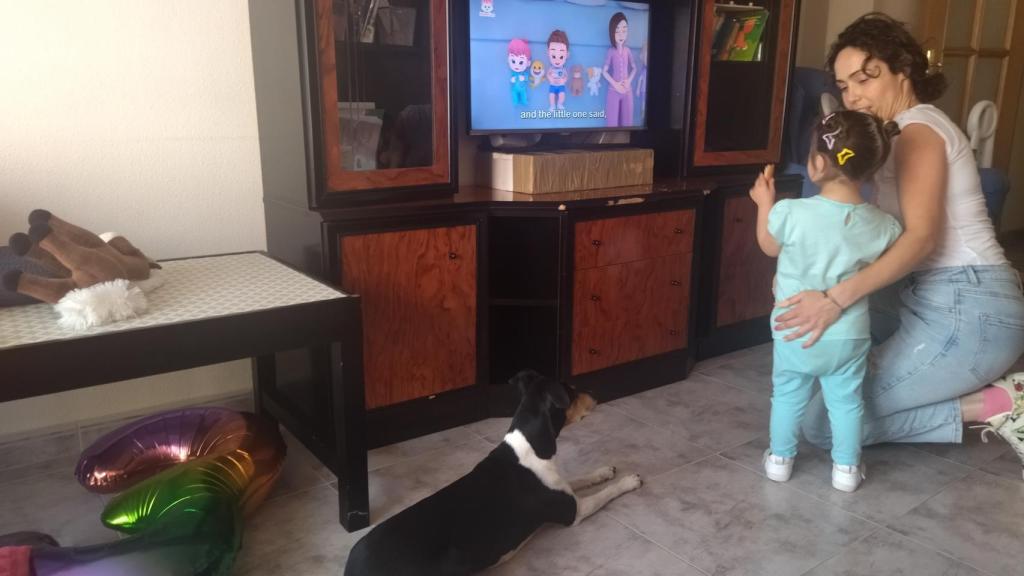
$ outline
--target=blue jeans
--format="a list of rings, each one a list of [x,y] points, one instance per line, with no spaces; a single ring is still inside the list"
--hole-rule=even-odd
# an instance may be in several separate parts
[[[1015,270],[1008,265],[940,268],[913,273],[905,279],[871,296],[872,347],[868,372],[862,390],[865,407],[863,426],[863,445],[892,442],[960,443],[963,430],[959,398],[978,390],[1004,374],[1024,352],[1024,302],[1020,278]],[[819,393],[810,401],[803,424],[804,436],[813,444],[826,448],[833,445],[824,400]]]
[[[773,357],[773,388],[770,424],[770,445],[772,454],[785,457],[795,457],[797,450],[800,425],[814,389],[814,379],[819,379],[831,426],[832,435],[836,440],[832,448],[832,461],[842,465],[858,465],[860,460],[863,407],[861,389],[867,369],[870,339],[851,339],[822,340],[805,350],[802,341],[787,342],[778,339],[774,342]]]

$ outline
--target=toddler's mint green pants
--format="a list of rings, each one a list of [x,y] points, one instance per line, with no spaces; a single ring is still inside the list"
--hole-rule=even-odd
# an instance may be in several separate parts
[[[772,454],[784,457],[794,457],[797,452],[798,439],[804,414],[814,391],[814,379],[820,381],[832,431],[832,460],[839,465],[858,465],[860,459],[864,405],[860,391],[866,374],[870,339],[850,339],[822,340],[803,350],[801,341],[786,342],[780,339],[774,341],[774,353],[772,406],[770,422],[770,444]]]

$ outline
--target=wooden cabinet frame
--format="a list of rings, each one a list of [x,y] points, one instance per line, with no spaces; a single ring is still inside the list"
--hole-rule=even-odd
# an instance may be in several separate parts
[[[307,49],[307,62],[302,63],[307,86],[305,97],[305,116],[309,127],[307,145],[314,153],[308,155],[311,207],[430,197],[422,193],[400,194],[411,189],[428,187],[445,189],[446,194],[452,194],[452,179],[456,172],[452,147],[454,140],[450,121],[451,93],[450,31],[447,0],[430,0],[430,16],[432,76],[431,95],[433,134],[433,163],[429,166],[357,171],[343,170],[339,129],[336,41],[331,0],[296,0],[299,5],[300,40]],[[359,192],[372,193],[369,197]]]
[[[711,55],[714,27],[715,1],[704,0],[699,32],[699,43],[697,57],[698,72],[695,78],[696,85],[692,161],[693,167],[704,167],[730,165],[744,165],[777,162],[780,157],[784,115],[791,67],[791,55],[795,38],[795,0],[778,0],[776,4],[780,9],[773,10],[769,17],[777,19],[778,33],[773,43],[776,47],[775,54],[768,146],[764,149],[725,151],[712,151],[705,148],[707,137],[707,115],[709,107],[709,92],[711,68]]]

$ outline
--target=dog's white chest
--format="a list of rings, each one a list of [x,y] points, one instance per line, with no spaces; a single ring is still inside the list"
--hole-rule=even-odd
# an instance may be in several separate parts
[[[543,484],[550,489],[564,492],[570,495],[574,494],[568,483],[563,478],[553,460],[546,460],[539,458],[523,434],[518,430],[513,430],[505,435],[504,440],[514,451],[521,465],[532,471]]]

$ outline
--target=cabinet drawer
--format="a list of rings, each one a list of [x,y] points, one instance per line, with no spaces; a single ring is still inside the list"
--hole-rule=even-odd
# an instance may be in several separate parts
[[[476,380],[477,262],[476,226],[461,226],[347,236],[341,238],[342,284],[344,291],[361,295],[364,332],[364,366],[367,408],[376,408],[474,384]]]
[[[693,209],[681,210],[578,222],[575,226],[575,269],[582,269],[619,264],[674,254],[683,254],[692,252],[695,218]]]
[[[575,375],[686,347],[687,341],[691,267],[692,254],[681,254],[617,265],[577,271],[574,284],[572,371]]]

